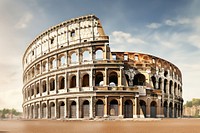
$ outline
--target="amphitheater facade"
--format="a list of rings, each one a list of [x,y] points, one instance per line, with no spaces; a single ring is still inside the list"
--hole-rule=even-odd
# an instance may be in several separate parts
[[[23,81],[24,85],[22,90],[23,96],[23,105],[24,118],[29,119],[79,119],[83,118],[87,119],[114,118],[144,118],[155,117],[159,118],[166,117],[181,117],[183,108],[182,87],[182,78],[181,71],[173,64],[165,60],[155,56],[141,53],[131,52],[112,52],[109,46],[109,37],[105,34],[99,19],[93,15],[88,15],[69,20],[52,27],[42,33],[33,40],[26,50],[23,57]]]

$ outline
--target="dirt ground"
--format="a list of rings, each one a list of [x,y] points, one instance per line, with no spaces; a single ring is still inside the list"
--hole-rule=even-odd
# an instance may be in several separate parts
[[[185,133],[200,133],[200,119],[145,119],[141,120],[131,120],[123,121],[117,120],[95,121],[70,121],[48,120],[4,120],[0,121],[0,133],[132,133]]]

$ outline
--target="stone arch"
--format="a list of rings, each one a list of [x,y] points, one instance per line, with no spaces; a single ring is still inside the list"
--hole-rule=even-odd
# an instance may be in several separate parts
[[[54,118],[55,116],[55,103],[53,102],[51,102],[49,107],[50,111],[49,110],[50,114],[50,118]]]
[[[40,74],[40,64],[37,64],[36,67],[36,73],[37,75]]]
[[[124,117],[127,118],[132,118],[133,116],[133,104],[131,100],[126,100],[124,103]]]
[[[47,107],[46,103],[43,103],[42,106],[42,118],[46,118],[47,116]]]
[[[144,100],[140,100],[139,102],[140,106],[140,115],[144,115],[142,116],[146,117],[146,102]]]
[[[118,101],[115,99],[114,99],[110,101],[110,108],[109,112],[110,116],[118,116],[118,107],[119,109],[118,105]]]
[[[56,68],[56,60],[53,56],[52,59],[51,57],[49,61],[50,63],[50,69],[52,69]]]
[[[70,106],[70,118],[76,118],[76,110],[77,106],[76,108],[76,102],[74,101],[73,100]]]
[[[86,62],[91,60],[90,50],[89,52],[89,50],[85,50],[82,54],[83,55],[82,60],[82,62]]]
[[[35,118],[39,118],[40,110],[39,104],[36,104],[35,109]]]
[[[177,118],[177,103],[175,103],[174,106],[174,118]]]
[[[71,53],[71,64],[76,64],[78,59],[77,58],[77,53],[75,52],[73,53]]]
[[[47,91],[46,80],[43,80],[42,83],[42,91],[43,93]]]
[[[175,81],[174,86],[174,94],[176,97],[177,93],[177,83]]]
[[[154,76],[152,76],[151,79],[153,86],[154,89],[156,89],[156,77]]]
[[[82,87],[89,87],[89,74],[85,74],[84,76],[83,74],[82,81]]]
[[[48,70],[48,62],[47,61],[43,61],[42,64],[43,72],[47,72]]]
[[[174,81],[170,80],[169,87],[169,94],[172,94],[172,88],[173,82]]]
[[[104,115],[104,104],[102,100],[101,99],[97,99],[99,100],[96,102],[96,116],[98,116],[103,117]]]
[[[36,94],[39,94],[40,92],[40,86],[38,82],[36,85]]]
[[[104,85],[103,80],[103,73],[101,72],[97,72],[95,75],[95,86],[103,86]]]
[[[64,76],[60,76],[59,79],[59,89],[64,89],[65,87],[65,77]]]
[[[98,60],[103,60],[103,50],[99,48],[99,50],[98,48],[95,52],[95,59]]]
[[[89,101],[87,100],[85,100],[82,105],[82,118],[88,118],[89,116],[89,109],[90,111],[89,105]]]
[[[117,86],[118,84],[118,76],[117,72],[114,71],[110,73],[109,76],[109,86]]]
[[[165,101],[164,103],[163,110],[165,119],[167,117],[168,105],[167,101]]]
[[[64,118],[65,114],[65,103],[62,101],[61,101],[57,104],[59,105],[58,108],[58,118]]]
[[[59,66],[63,66],[66,65],[66,59],[65,54],[61,54],[58,56],[58,60]]]
[[[150,117],[152,118],[156,118],[157,112],[157,103],[154,101],[152,101],[150,105]]]
[[[159,79],[158,83],[159,81],[158,85],[158,89],[161,90],[162,88],[162,78],[159,78]]]
[[[55,89],[55,80],[56,79],[52,78],[50,80],[50,91],[54,91]]]
[[[166,78],[164,81],[164,93],[167,93],[167,89],[168,81]]]
[[[171,101],[169,104],[169,117],[172,118],[173,116],[173,105]]]
[[[34,105],[31,105],[31,109],[30,112],[31,110],[30,117],[32,120],[34,117],[34,112],[35,114],[34,108],[35,110]]]
[[[70,81],[70,88],[75,88],[76,86],[76,75],[72,75]]]
[[[138,75],[137,73],[134,77],[133,81],[133,85],[137,85],[144,86],[145,84],[146,79],[144,75],[140,73]]]

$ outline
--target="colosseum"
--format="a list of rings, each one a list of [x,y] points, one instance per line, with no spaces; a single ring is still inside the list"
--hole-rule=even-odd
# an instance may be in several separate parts
[[[104,119],[147,118],[161,118],[166,117],[171,118],[182,117],[183,102],[182,93],[182,77],[181,72],[178,67],[164,59],[148,54],[133,52],[112,52],[109,46],[109,37],[105,34],[99,19],[94,15],[86,15],[63,22],[50,28],[39,35],[30,43],[23,56],[23,81],[24,85],[22,90],[23,96],[23,105],[24,118],[30,119]]]

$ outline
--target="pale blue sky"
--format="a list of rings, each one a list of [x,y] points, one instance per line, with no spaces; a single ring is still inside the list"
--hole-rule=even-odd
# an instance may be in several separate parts
[[[21,91],[23,86],[22,81],[22,57],[26,48],[33,39],[39,34],[50,27],[68,19],[90,14],[94,14],[100,18],[106,34],[110,36],[110,42],[111,50],[132,51],[152,54],[165,59],[173,63],[181,69],[183,76],[183,97],[185,100],[189,100],[200,97],[199,81],[200,69],[200,9],[200,0],[100,0],[72,0],[74,1],[66,0],[0,0],[0,57],[0,108],[8,107],[9,108],[14,107],[21,111],[22,97]]]

